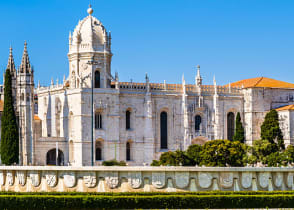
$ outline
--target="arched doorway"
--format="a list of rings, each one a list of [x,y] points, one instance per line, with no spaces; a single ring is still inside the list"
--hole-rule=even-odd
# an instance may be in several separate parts
[[[56,165],[56,148],[55,148],[53,149],[52,149],[47,152],[46,159],[46,165]],[[64,165],[64,155],[62,151],[58,149],[58,153],[57,164],[59,166]]]

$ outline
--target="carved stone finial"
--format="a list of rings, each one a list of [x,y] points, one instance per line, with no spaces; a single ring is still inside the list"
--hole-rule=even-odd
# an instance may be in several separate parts
[[[89,9],[88,7],[87,12],[90,16],[91,15],[93,14],[93,10],[91,4],[89,4]]]

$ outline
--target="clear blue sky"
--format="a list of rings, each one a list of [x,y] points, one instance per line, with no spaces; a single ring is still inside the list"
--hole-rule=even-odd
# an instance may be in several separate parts
[[[264,76],[294,83],[294,0],[242,0],[112,0],[91,0],[94,11],[94,16],[101,20],[105,27],[112,32],[112,50],[114,54],[112,65],[112,73],[119,71],[120,82],[132,80],[140,82],[144,81],[145,72],[148,72],[151,82],[180,83],[183,72],[188,83],[194,83],[195,71],[195,66],[200,63],[204,84],[212,84],[214,73],[218,84],[225,84],[247,78]],[[79,20],[85,18],[89,0],[0,0],[0,16],[1,22],[0,45],[0,68],[3,73],[6,66],[10,43],[13,47],[17,67],[20,63],[24,40],[27,40],[31,62],[35,69],[35,83],[40,80],[42,84],[50,84],[51,77],[62,79],[64,74],[68,77],[68,67],[67,56],[69,31],[73,31]]]

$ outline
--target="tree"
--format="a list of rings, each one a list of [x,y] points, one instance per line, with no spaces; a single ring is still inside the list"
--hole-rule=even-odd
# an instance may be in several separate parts
[[[278,114],[276,110],[272,110],[266,114],[265,119],[261,127],[261,139],[266,140],[267,140],[271,143],[277,143],[280,149],[284,150],[285,148],[282,132],[279,125],[279,121]]]
[[[194,144],[189,146],[186,152],[187,157],[191,160],[191,165],[200,165],[201,159],[200,153],[202,150],[202,146],[197,144]]]
[[[7,165],[11,165],[15,163],[18,163],[19,159],[19,138],[18,129],[15,112],[14,110],[12,92],[12,81],[11,74],[9,69],[7,69],[5,74],[4,95],[4,108],[3,115],[1,121],[2,121],[1,128],[1,144],[0,148],[1,152],[1,157],[2,163]]]
[[[253,143],[253,145],[250,149],[248,157],[248,163],[251,164],[255,164],[258,162],[262,163],[262,164],[270,166],[279,165],[280,161],[280,154],[278,145],[274,143],[272,143],[267,140],[255,140]]]
[[[201,165],[210,166],[217,166],[224,167],[229,165],[230,166],[244,166],[244,164],[243,160],[246,156],[246,145],[241,143],[237,141],[221,140],[213,140],[205,143],[200,154],[201,156]]]
[[[235,126],[235,133],[233,137],[233,138],[234,141],[238,141],[242,143],[246,142],[245,141],[244,129],[241,121],[241,117],[239,112],[238,112],[236,117]]]
[[[286,149],[285,152],[287,156],[288,162],[288,163],[293,164],[294,162],[294,146],[293,145],[289,145]]]
[[[162,153],[159,160],[153,160],[151,166],[161,166],[159,165],[166,166],[192,166],[192,160],[188,157],[184,151],[182,151],[178,150],[174,152],[170,151]]]

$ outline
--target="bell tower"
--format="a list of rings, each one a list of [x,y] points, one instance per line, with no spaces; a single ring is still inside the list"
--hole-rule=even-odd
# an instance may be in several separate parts
[[[18,70],[17,77],[17,104],[19,116],[19,128],[20,144],[19,148],[20,154],[20,165],[29,165],[34,164],[34,149],[33,130],[34,122],[33,124],[34,116],[34,73],[30,63],[27,48],[27,44],[25,41],[23,54],[21,64]]]
[[[72,34],[70,31],[69,38],[69,51],[68,55],[69,63],[69,80],[70,88],[91,88],[91,75],[93,71],[93,82],[94,88],[110,88],[111,74],[111,60],[112,56],[111,49],[111,36],[110,32],[106,32],[105,28],[99,20],[92,16],[93,10],[90,5],[87,11],[88,16],[78,23]]]

